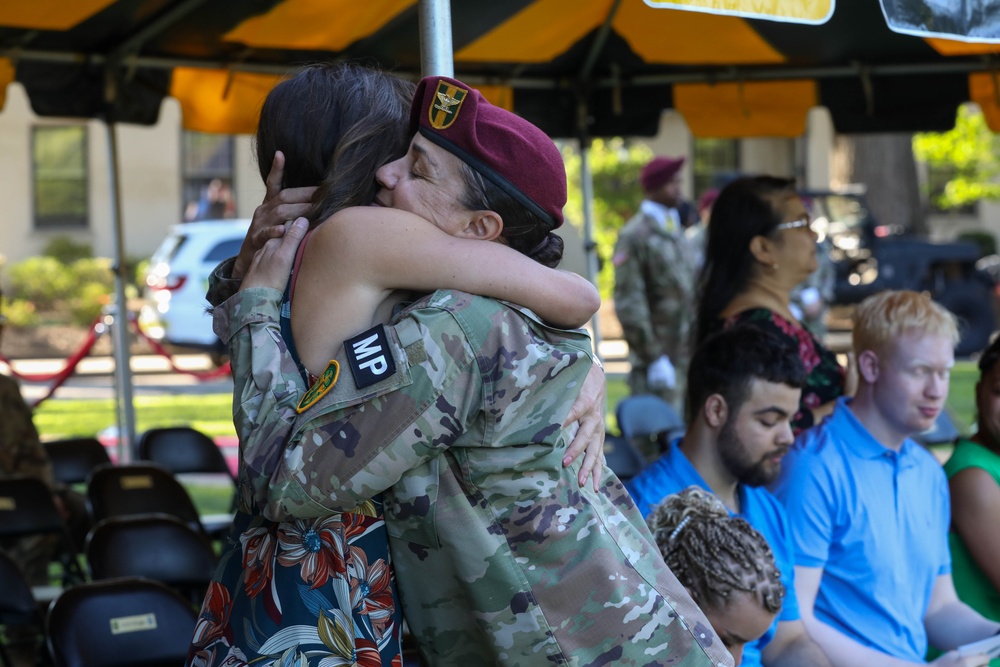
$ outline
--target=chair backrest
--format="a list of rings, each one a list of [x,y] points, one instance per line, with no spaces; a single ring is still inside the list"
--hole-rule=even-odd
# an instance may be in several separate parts
[[[623,482],[630,479],[640,472],[645,465],[645,460],[640,452],[632,445],[630,441],[621,436],[607,435],[605,439],[605,454],[606,464],[616,475]]]
[[[15,624],[18,619],[30,619],[35,618],[37,610],[37,604],[33,596],[31,588],[17,564],[4,552],[0,550],[0,582],[4,582],[0,589],[0,625]]]
[[[685,425],[682,418],[673,406],[660,397],[653,395],[633,395],[623,399],[616,405],[616,415],[618,426],[622,436],[629,440],[640,437],[646,437],[668,432],[674,433],[683,432]]]
[[[66,532],[66,526],[54,502],[50,488],[40,479],[22,476],[0,479],[0,537],[20,537],[28,535]]]
[[[125,578],[89,583],[66,589],[50,606],[46,624],[47,642],[55,667],[137,667],[141,665],[155,667],[184,664],[198,616],[190,603],[161,583],[141,578]]]
[[[194,592],[199,602],[212,578],[217,562],[217,558],[210,542],[204,534],[197,531],[175,517],[164,514],[151,514],[107,518],[97,523],[88,536],[85,554],[94,580],[134,576],[144,577],[158,581],[178,590],[188,597]]]
[[[14,640],[6,637],[15,633],[0,633],[0,661],[4,665],[11,665],[15,664],[8,652],[8,646],[31,646],[31,651],[35,652],[42,639],[42,616],[29,584],[17,564],[1,550],[0,553],[0,626],[7,628],[22,628]]]
[[[138,459],[160,464],[175,474],[186,473],[222,473],[232,478],[232,472],[218,446],[208,435],[189,427],[171,427],[149,429],[141,435],[137,444]]]
[[[78,553],[68,528],[54,502],[51,489],[40,479],[29,477],[11,477],[0,479],[0,538],[20,538],[33,535],[55,535],[58,539],[58,548],[57,553],[63,566],[63,579],[65,583],[85,582],[86,576],[77,560]]]
[[[87,500],[91,515],[96,522],[110,517],[161,513],[175,516],[196,530],[205,532],[199,515],[187,491],[169,470],[151,462],[115,466],[107,465],[101,466],[92,471],[87,483]]]
[[[95,438],[73,438],[47,442],[43,445],[52,463],[54,478],[58,481],[67,484],[85,483],[89,473],[99,465],[112,463],[103,445]]]

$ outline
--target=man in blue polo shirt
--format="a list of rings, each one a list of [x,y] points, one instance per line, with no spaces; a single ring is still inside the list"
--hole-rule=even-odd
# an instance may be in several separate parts
[[[931,665],[986,665],[985,656],[963,657],[951,649],[998,633],[1000,624],[987,620],[958,599],[952,581],[947,536],[950,512],[947,480],[939,462],[909,437],[930,427],[944,406],[958,333],[954,316],[924,294],[906,291],[886,291],[868,298],[858,306],[854,314],[853,345],[860,382],[854,399],[840,399],[832,415],[821,425],[800,435],[787,460],[776,493],[787,509],[795,547],[795,580],[801,615],[810,633],[836,665],[844,667],[922,664],[929,644],[948,652]]]
[[[783,340],[753,325],[741,325],[719,332],[705,341],[696,351],[690,365],[686,399],[688,428],[683,438],[672,443],[668,451],[625,485],[645,517],[667,496],[694,484],[716,494],[735,516],[742,517],[765,537],[772,549],[786,592],[783,607],[774,623],[762,637],[745,645],[742,657],[743,667],[800,667],[827,667],[831,664],[801,623],[794,589],[791,535],[782,505],[763,487],[775,479],[781,469],[781,461],[793,441],[790,419],[797,412],[805,372],[796,350]]]

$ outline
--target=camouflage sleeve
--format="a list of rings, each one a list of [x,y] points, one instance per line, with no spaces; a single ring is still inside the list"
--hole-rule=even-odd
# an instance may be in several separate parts
[[[278,322],[281,294],[278,290],[266,288],[251,288],[238,292],[215,309],[213,316],[213,329],[228,347],[234,383],[233,418],[243,459],[274,456],[288,437],[296,414],[295,408],[301,396],[307,389],[297,367],[282,338]],[[254,499],[259,507],[265,503],[269,492],[267,478],[251,476],[249,480]]]
[[[648,365],[665,353],[662,344],[653,331],[645,277],[647,254],[643,244],[630,235],[620,235],[616,245],[614,257],[615,273],[615,285],[614,290],[615,310],[630,350]]]
[[[342,378],[335,390],[301,415],[296,428],[280,457],[245,459],[254,476],[269,477],[266,517],[275,521],[295,517],[314,517],[351,509],[397,483],[407,473],[435,459],[456,441],[483,410],[482,378],[468,340],[449,312],[431,307],[410,311],[400,323],[385,330],[392,344],[397,369],[394,376],[362,391],[352,389],[350,377]],[[349,374],[346,361],[340,365]]]
[[[54,483],[51,462],[40,440],[32,419],[32,410],[23,399],[17,380],[0,374],[0,475],[22,475],[42,479],[51,487]]]
[[[232,257],[220,263],[211,273],[209,279],[209,286],[205,297],[212,307],[218,306],[238,292],[243,280],[231,278],[232,270],[236,257]]]

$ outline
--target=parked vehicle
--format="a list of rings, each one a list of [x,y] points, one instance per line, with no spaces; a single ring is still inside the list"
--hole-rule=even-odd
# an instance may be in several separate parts
[[[961,340],[955,351],[958,356],[967,356],[985,348],[996,325],[994,310],[995,278],[980,264],[980,246],[971,242],[933,242],[915,235],[904,229],[879,224],[868,209],[861,189],[838,192],[803,192],[812,213],[817,231],[828,236],[832,243],[831,253],[836,269],[834,305],[854,304],[883,289],[909,289],[929,292],[933,299],[949,309],[960,321]]]
[[[237,254],[250,224],[250,220],[220,220],[188,223],[173,226],[152,257],[144,281],[143,302],[138,319],[140,327],[150,337],[175,346],[191,348],[219,355],[224,352],[224,347],[212,329],[212,318],[207,312],[208,303],[205,298],[210,274],[220,261]]]

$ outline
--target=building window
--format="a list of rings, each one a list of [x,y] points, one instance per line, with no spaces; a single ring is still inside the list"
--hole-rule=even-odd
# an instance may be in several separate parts
[[[693,175],[694,197],[696,198],[708,189],[713,187],[720,188],[727,182],[736,176],[739,171],[739,141],[735,139],[725,139],[695,138],[693,148]]]
[[[34,218],[34,228],[44,229],[88,226],[87,135],[87,128],[83,126],[35,126],[32,131],[32,163]]]
[[[183,217],[184,221],[193,221],[232,218],[236,215],[235,199],[233,193],[233,163],[234,143],[233,136],[184,131],[183,135],[182,156],[182,170],[184,206]]]

